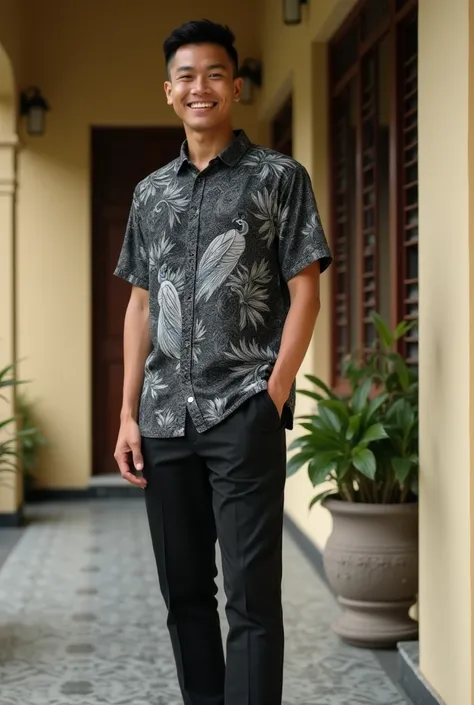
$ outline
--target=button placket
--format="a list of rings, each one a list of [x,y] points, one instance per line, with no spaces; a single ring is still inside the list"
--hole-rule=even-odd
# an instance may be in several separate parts
[[[192,349],[194,318],[194,298],[199,228],[200,222],[199,216],[200,212],[200,206],[203,194],[205,177],[198,175],[194,181],[190,210],[192,214],[190,221],[186,268],[183,319],[183,337],[181,349],[181,362],[182,388],[188,404],[192,405],[190,412],[194,418],[195,423],[200,423],[201,417],[195,401],[195,397],[191,382]]]

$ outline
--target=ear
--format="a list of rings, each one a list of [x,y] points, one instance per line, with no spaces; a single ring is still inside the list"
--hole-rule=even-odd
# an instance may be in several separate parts
[[[239,77],[234,79],[234,93],[233,97],[236,102],[238,102],[241,97],[243,79]]]
[[[172,105],[172,85],[170,81],[165,81],[164,85],[164,89],[168,105]]]

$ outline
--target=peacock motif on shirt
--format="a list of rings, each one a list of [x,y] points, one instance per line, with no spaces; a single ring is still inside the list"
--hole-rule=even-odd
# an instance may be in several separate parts
[[[173,281],[173,274],[166,263],[160,267],[158,274],[158,278],[160,285],[158,297],[159,310],[157,328],[157,343],[164,355],[173,359],[180,360],[180,351],[182,331],[182,317],[181,304],[176,281]]]
[[[235,221],[236,227],[216,237],[208,246],[199,263],[196,276],[195,295],[196,303],[203,299],[208,302],[214,292],[222,286],[236,267],[245,249],[245,237],[249,229],[248,223],[240,218]],[[180,296],[183,290],[184,270],[174,271],[166,264],[162,264],[158,271],[158,280],[160,284],[158,295],[159,311],[157,329],[157,343],[163,354],[168,357],[179,361],[180,355],[182,332],[182,310]],[[200,321],[195,330],[195,337],[196,349],[193,356],[196,361],[200,353],[200,346],[204,340],[205,328]],[[155,252],[155,258],[158,263],[161,258]]]
[[[203,298],[207,303],[212,295],[227,279],[237,265],[245,249],[245,236],[249,230],[248,223],[242,219],[238,219],[233,222],[238,226],[216,237],[210,244],[202,256],[197,269],[196,280],[196,304]]]

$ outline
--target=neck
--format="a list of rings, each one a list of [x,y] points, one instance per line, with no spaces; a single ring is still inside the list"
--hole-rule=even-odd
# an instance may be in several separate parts
[[[234,137],[232,126],[230,125],[218,130],[214,130],[206,132],[198,132],[186,130],[186,134],[188,145],[189,157],[192,162],[199,170],[203,170],[208,166],[209,162],[221,153],[230,143]]]

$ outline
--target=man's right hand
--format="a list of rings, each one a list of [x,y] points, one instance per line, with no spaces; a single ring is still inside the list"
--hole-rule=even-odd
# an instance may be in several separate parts
[[[141,434],[137,423],[132,418],[126,421],[122,421],[120,428],[114,456],[119,468],[121,474],[123,478],[132,484],[140,487],[145,488],[147,484],[146,480],[142,477],[137,477],[131,468],[130,461],[133,460],[133,465],[140,473],[143,469],[143,458],[141,452]]]

